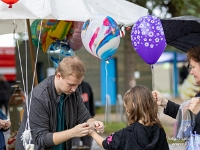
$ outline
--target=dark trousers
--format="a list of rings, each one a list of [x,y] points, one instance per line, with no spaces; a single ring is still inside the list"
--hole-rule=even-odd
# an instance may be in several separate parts
[[[82,137],[79,137],[81,138],[77,137],[72,139],[73,145],[74,146],[80,146],[80,141],[82,141],[83,145],[83,146],[87,146],[91,148],[93,139],[91,136],[86,136]]]

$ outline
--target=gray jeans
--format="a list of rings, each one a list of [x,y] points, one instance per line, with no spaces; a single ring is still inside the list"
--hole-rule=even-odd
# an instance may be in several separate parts
[[[77,137],[72,139],[73,146],[81,146],[80,143],[80,141],[82,141],[82,145],[85,146],[87,146],[91,148],[93,139],[91,136],[86,136],[82,137]]]

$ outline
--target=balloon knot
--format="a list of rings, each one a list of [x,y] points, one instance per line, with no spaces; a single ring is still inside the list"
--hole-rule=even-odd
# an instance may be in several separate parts
[[[120,37],[124,37],[125,35],[125,27],[123,25],[120,30]]]
[[[126,27],[126,29],[127,31],[131,29],[131,27]]]

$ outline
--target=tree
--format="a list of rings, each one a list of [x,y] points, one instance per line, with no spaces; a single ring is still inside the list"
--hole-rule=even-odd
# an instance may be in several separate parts
[[[171,17],[181,16],[186,15],[190,15],[198,17],[200,17],[200,11],[199,9],[200,5],[200,1],[198,0],[162,0],[164,1],[158,0],[129,0],[129,1],[146,8],[149,10],[149,14],[152,14],[158,16],[156,17],[161,17],[159,14],[164,14],[162,15],[162,19],[163,18],[167,17],[167,14],[170,14]],[[157,14],[155,12],[156,8],[161,13]]]

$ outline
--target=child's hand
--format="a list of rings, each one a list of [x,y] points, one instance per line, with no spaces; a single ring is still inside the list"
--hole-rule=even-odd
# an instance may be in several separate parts
[[[105,127],[103,123],[104,122],[99,121],[95,121],[94,124],[95,129],[97,132],[98,133],[103,133],[105,129]]]
[[[96,133],[95,129],[90,129],[88,133],[88,135],[90,135],[91,136],[95,131]]]

